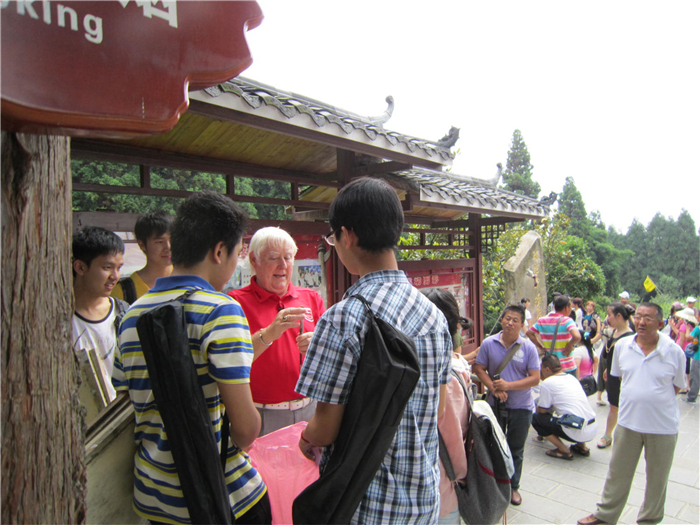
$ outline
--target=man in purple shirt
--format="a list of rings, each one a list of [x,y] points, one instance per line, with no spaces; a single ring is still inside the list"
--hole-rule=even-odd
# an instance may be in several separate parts
[[[531,388],[537,385],[540,379],[540,364],[537,350],[533,343],[520,335],[525,319],[525,308],[521,305],[509,305],[504,311],[501,318],[502,331],[484,340],[482,344],[474,366],[474,370],[479,379],[488,389],[490,393],[488,401],[494,408],[497,402],[505,403],[506,415],[504,431],[513,457],[515,472],[511,480],[511,504],[520,505],[522,500],[519,490],[524,448],[532,418],[534,406],[531,394]],[[494,377],[499,366],[509,352],[515,345],[519,345],[513,356],[497,377]]]

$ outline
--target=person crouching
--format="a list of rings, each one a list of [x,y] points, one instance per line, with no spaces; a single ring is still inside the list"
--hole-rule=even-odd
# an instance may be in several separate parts
[[[539,435],[544,437],[557,447],[546,452],[548,456],[561,459],[572,460],[575,453],[585,456],[590,456],[590,451],[585,444],[596,436],[597,426],[595,415],[579,382],[574,376],[562,372],[559,358],[551,353],[543,357],[541,363],[541,374],[544,380],[541,384],[540,395],[538,403],[537,412],[533,417],[532,425]],[[575,443],[568,448],[561,439]],[[572,419],[574,426],[569,426]]]

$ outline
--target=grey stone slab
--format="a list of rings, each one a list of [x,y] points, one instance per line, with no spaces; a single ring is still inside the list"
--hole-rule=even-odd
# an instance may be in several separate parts
[[[518,516],[519,520],[527,520],[525,521],[518,521],[518,523],[563,523],[566,518],[571,514],[571,509],[569,505],[536,494],[530,493],[523,489],[521,492],[523,500],[522,504],[517,509],[529,517]]]
[[[590,460],[590,458],[582,458],[579,460],[578,458],[572,463],[571,468],[579,472],[598,478],[605,480],[608,472],[608,463],[602,463]]]
[[[688,504],[683,502],[679,500],[674,499],[667,496],[664,509],[665,515],[678,517],[679,513],[681,513],[683,509]],[[700,521],[697,522],[700,523]]]
[[[521,512],[518,516],[512,519],[508,519],[508,524],[532,525],[536,525],[541,524],[545,525],[557,523],[555,522],[549,521],[543,518],[531,515]]]
[[[600,496],[595,494],[564,485],[558,485],[557,488],[547,495],[548,498],[567,504],[571,507],[578,509],[589,514],[593,512],[600,500]]]
[[[696,524],[700,523],[700,507],[696,505],[689,504],[685,504],[679,512],[675,514],[675,517],[686,522]],[[666,512],[668,515],[669,513],[667,510]]]
[[[592,493],[597,494],[602,490],[604,484],[604,480],[600,478],[591,476],[580,472],[573,471],[554,465],[547,465],[537,470],[538,476],[555,481],[559,483]],[[562,460],[556,460],[563,464]]]
[[[689,487],[672,481],[668,483],[667,494],[667,498],[670,498],[682,501],[696,506],[700,505],[700,491],[693,487]]]
[[[560,485],[556,482],[539,476],[535,474],[523,473],[520,485],[521,489],[531,493],[549,497],[550,493]]]
[[[669,480],[677,483],[691,487],[695,486],[700,478],[700,474],[697,463],[689,465],[684,461],[681,466],[673,465],[669,476]],[[673,463],[679,463],[678,461]],[[688,465],[688,467],[684,466]]]

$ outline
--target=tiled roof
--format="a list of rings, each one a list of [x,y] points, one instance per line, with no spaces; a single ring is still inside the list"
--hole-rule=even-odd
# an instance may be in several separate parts
[[[547,216],[550,208],[535,199],[504,190],[496,188],[497,179],[489,181],[456,175],[449,172],[443,172],[418,168],[392,173],[397,177],[401,179],[415,192],[420,194],[421,201],[426,201],[461,206],[485,213],[490,213],[496,215],[505,214],[536,218]]]
[[[389,106],[385,114],[379,117],[364,117],[298,94],[281,91],[261,83],[240,76],[222,84],[205,89],[206,93],[214,98],[224,93],[230,93],[236,95],[254,110],[264,106],[276,108],[286,119],[293,119],[300,115],[308,115],[319,129],[329,125],[338,126],[347,136],[357,131],[363,133],[371,142],[383,137],[393,147],[402,145],[412,153],[420,150],[429,157],[437,157],[450,162],[455,156],[448,146],[440,145],[440,141],[432,141],[409,136],[401,133],[385,130],[382,124],[389,119],[393,110],[393,99],[387,98]]]

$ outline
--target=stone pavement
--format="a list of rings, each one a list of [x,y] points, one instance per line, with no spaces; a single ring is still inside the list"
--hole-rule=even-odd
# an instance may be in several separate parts
[[[545,456],[546,448],[555,448],[548,442],[540,444],[532,441],[536,434],[532,429],[525,450],[523,470],[520,491],[524,502],[518,507],[510,506],[507,512],[507,524],[575,524],[577,520],[589,515],[594,511],[602,493],[612,448],[598,449],[596,444],[605,431],[608,406],[599,407],[595,403],[595,395],[588,398],[596,411],[599,431],[595,441],[588,444],[591,449],[591,456],[586,458],[577,455],[572,462]],[[682,400],[685,396],[679,394],[676,399],[680,407],[681,418],[680,433],[675,452],[667,494],[664,523],[700,525],[700,405],[691,405]],[[638,466],[627,505],[619,523],[632,525],[635,521],[643,498],[645,483],[645,462],[643,456]]]

